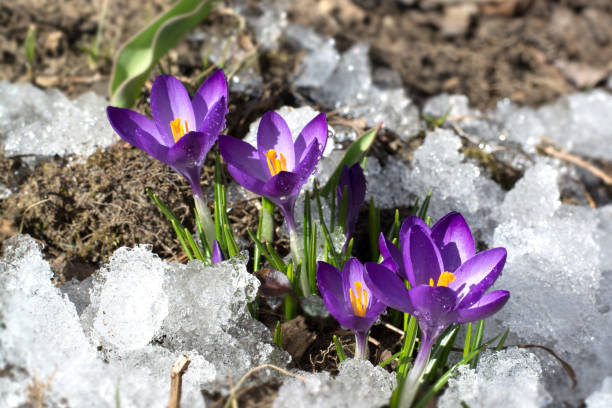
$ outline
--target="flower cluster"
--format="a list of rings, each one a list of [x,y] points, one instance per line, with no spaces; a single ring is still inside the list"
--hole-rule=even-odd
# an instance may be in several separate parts
[[[380,264],[368,263],[364,266],[354,259],[350,260],[341,272],[326,263],[319,263],[317,274],[319,288],[328,309],[341,325],[354,331],[357,341],[356,356],[364,357],[364,342],[370,328],[386,306],[408,313],[417,319],[421,330],[421,345],[411,373],[405,385],[402,406],[409,406],[411,402],[434,344],[442,332],[451,324],[478,321],[486,318],[500,310],[509,298],[509,292],[502,290],[487,291],[501,274],[506,258],[506,249],[494,248],[476,254],[474,240],[465,219],[456,211],[443,216],[431,229],[420,217],[408,217],[400,228],[399,248],[380,234],[379,245],[383,260]]]
[[[218,70],[200,86],[191,100],[181,81],[169,75],[161,75],[156,78],[151,91],[151,106],[152,120],[137,112],[128,109],[109,106],[106,114],[112,127],[124,140],[174,169],[188,181],[191,187],[199,217],[210,249],[216,257],[219,253],[218,246],[212,246],[216,240],[214,223],[206,204],[200,182],[201,169],[206,155],[218,140],[220,151],[233,178],[245,188],[274,202],[282,211],[291,234],[293,250],[297,245],[295,227],[294,206],[302,186],[313,172],[323,153],[327,140],[327,122],[324,114],[320,114],[307,124],[294,141],[288,126],[282,117],[274,112],[267,112],[262,118],[258,131],[256,148],[236,138],[219,135],[225,128],[225,116],[229,112],[227,83],[222,70]]]
[[[477,321],[487,318],[502,308],[509,298],[509,292],[502,290],[488,291],[501,273],[506,259],[506,249],[494,248],[476,254],[473,236],[464,218],[456,211],[443,216],[431,229],[420,217],[408,217],[401,226],[397,246],[381,234],[378,242],[382,259],[380,263],[363,264],[355,258],[348,259],[341,270],[325,262],[316,263],[316,280],[325,304],[331,314],[343,326],[353,331],[356,337],[356,358],[367,358],[367,340],[370,329],[388,306],[417,318],[421,333],[419,352],[402,391],[401,406],[410,406],[433,346],[443,331],[452,324]],[[225,117],[228,112],[228,89],[223,72],[219,70],[206,80],[191,99],[180,81],[170,75],[162,75],[155,80],[151,92],[151,119],[128,109],[108,107],[107,112],[111,125],[123,139],[169,166],[185,177],[191,186],[213,264],[224,259],[200,183],[201,167],[208,151],[219,141],[219,150],[227,165],[228,171],[240,185],[276,204],[283,214],[290,233],[292,251],[296,267],[301,268],[303,259],[295,253],[298,247],[294,209],[300,190],[314,171],[327,144],[328,130],[325,114],[321,114],[312,119],[294,139],[284,119],[274,111],[263,114],[257,133],[257,147],[221,133],[225,128]],[[346,236],[345,253],[365,198],[366,184],[363,171],[358,163],[342,169],[335,192],[338,205],[337,219]],[[314,274],[315,259],[308,258],[312,268],[310,273]],[[344,253],[342,259],[348,258],[350,254]]]

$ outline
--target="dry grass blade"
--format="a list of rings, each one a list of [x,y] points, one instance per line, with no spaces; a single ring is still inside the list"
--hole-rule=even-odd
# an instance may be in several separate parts
[[[170,378],[171,376],[171,384],[170,397],[168,405],[168,408],[180,408],[180,404],[182,388],[182,377],[187,370],[190,363],[190,361],[187,356],[183,354],[172,364],[171,369]]]
[[[234,403],[238,392],[240,388],[246,380],[249,377],[257,372],[267,368],[276,370],[285,375],[292,377],[297,378],[303,381],[308,381],[308,378],[290,372],[282,368],[275,366],[271,364],[265,364],[254,368],[249,371],[240,379],[236,385],[231,391],[227,401],[224,406],[224,408],[230,408]]]

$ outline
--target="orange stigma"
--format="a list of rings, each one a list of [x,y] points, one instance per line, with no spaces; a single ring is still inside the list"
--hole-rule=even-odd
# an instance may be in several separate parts
[[[274,176],[281,171],[287,171],[287,165],[285,157],[281,152],[280,155],[280,159],[281,160],[277,159],[277,154],[275,150],[271,149],[266,153],[267,162],[271,175]]]
[[[432,278],[430,278],[429,285],[432,286],[441,286],[448,287],[449,283],[450,283],[456,279],[456,277],[450,272],[442,272],[439,277],[436,285],[434,285],[434,282]]]
[[[184,129],[183,127],[180,118],[176,118],[176,119],[170,122],[170,125],[174,139],[175,143],[182,137],[187,133],[189,133],[189,130],[187,120],[184,121]]]
[[[365,317],[368,303],[367,291],[362,288],[362,283],[358,281],[354,283],[357,294],[355,297],[355,293],[351,287],[349,290],[350,299],[353,311],[356,316]]]

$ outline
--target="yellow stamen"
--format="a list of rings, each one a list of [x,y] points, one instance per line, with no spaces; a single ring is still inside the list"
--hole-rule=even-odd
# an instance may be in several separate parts
[[[271,175],[274,176],[281,171],[287,171],[287,165],[285,156],[280,152],[280,161],[277,157],[277,152],[271,148],[266,154],[267,162]]]
[[[448,287],[449,283],[450,283],[456,279],[456,277],[450,272],[446,272],[446,271],[441,273],[438,279],[437,285],[435,285],[436,286],[441,286]],[[430,286],[435,286],[434,285],[434,282],[432,278],[430,278],[429,283]]]
[[[353,311],[356,316],[365,317],[368,303],[367,291],[362,288],[362,282],[356,281],[354,285],[357,293],[356,297],[352,287],[349,290],[350,299]]]
[[[182,137],[187,133],[189,133],[189,130],[187,120],[184,121],[184,129],[183,127],[180,118],[176,118],[176,119],[170,122],[170,124],[173,136],[175,143]]]

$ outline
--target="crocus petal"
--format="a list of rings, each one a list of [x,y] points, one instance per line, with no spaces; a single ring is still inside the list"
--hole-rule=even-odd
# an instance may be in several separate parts
[[[451,212],[440,219],[431,229],[431,237],[439,250],[444,264],[444,271],[453,272],[463,263],[475,255],[475,249],[474,240],[469,227],[467,223],[461,214],[457,212]]]
[[[168,148],[160,142],[162,142],[159,132],[152,121],[139,113],[126,109],[109,106],[107,109],[107,116],[112,127],[119,136],[135,147],[144,151],[156,159],[166,163]]]
[[[300,178],[302,178],[305,183],[309,176],[310,177],[319,160],[320,156],[318,145],[314,140],[306,151],[304,156],[300,162],[296,165],[293,171],[294,173],[299,174]]]
[[[412,226],[416,225],[420,226],[423,230],[427,232],[428,236],[430,234],[430,230],[426,223],[419,217],[415,216],[410,216],[405,219],[400,228],[400,232],[399,234],[400,240],[406,235],[408,231]]]
[[[327,263],[319,261],[317,264],[317,284],[322,297],[325,304],[330,313],[337,319],[340,317],[344,318],[345,317],[352,313],[352,310],[349,314],[350,307],[345,300],[344,292],[343,275],[337,268]]]
[[[369,263],[365,264],[366,272],[364,276],[364,280],[375,297],[379,299],[382,303],[390,307],[410,314],[414,313],[415,308],[410,299],[409,291],[406,287],[403,280],[391,270],[382,265],[374,263]]]
[[[378,317],[378,315],[375,317],[371,317],[367,315],[363,317],[357,316],[353,314],[347,315],[335,316],[330,310],[330,314],[339,322],[342,327],[352,330],[354,332],[363,331],[367,331],[374,324]]]
[[[435,327],[446,326],[456,320],[456,315],[454,311],[456,300],[456,295],[454,291],[444,286],[436,286],[420,285],[409,290],[410,300],[414,307],[414,311],[413,315],[418,319],[420,323]]]
[[[367,288],[367,286],[364,281],[364,275],[365,269],[362,263],[355,258],[350,258],[345,264],[343,268],[343,280],[345,288],[345,299],[350,300],[348,293],[349,288],[354,287],[354,282],[360,282]]]
[[[358,162],[349,168],[345,165],[342,170],[338,184],[337,190],[339,207],[345,199],[347,203],[345,225],[344,227],[347,238],[351,236],[358,218],[359,212],[365,200],[366,182],[362,168]],[[345,188],[347,192],[347,197],[343,198]]]
[[[212,263],[215,264],[219,262],[223,261],[223,257],[221,249],[219,244],[217,240],[216,239],[213,246],[212,257]]]
[[[282,153],[286,161],[287,171],[293,171],[295,164],[295,157],[293,139],[289,127],[283,118],[278,114],[272,111],[270,111],[264,114],[259,125],[257,136],[257,145],[262,167],[265,171],[269,172],[266,153],[270,150],[276,151],[277,157],[280,161],[280,154]]]
[[[313,140],[317,140],[319,146],[318,148],[321,153],[322,154],[325,149],[328,135],[328,129],[325,114],[321,113],[309,122],[303,129],[296,139],[295,144],[295,152],[296,162],[302,161],[306,153],[308,147],[309,147]]]
[[[284,171],[281,172],[269,179],[263,187],[262,195],[271,198],[289,198],[298,194],[303,181],[299,175],[295,173]]]
[[[406,275],[403,265],[403,260],[401,252],[390,240],[386,239],[382,232],[379,237],[379,248],[385,264],[394,266],[391,269],[405,279],[408,279],[412,286],[414,282],[410,282],[410,279]]]
[[[212,74],[199,88],[193,98],[192,102],[194,114],[197,124],[197,130],[201,130],[205,119],[211,110],[211,107],[223,99],[224,101],[224,107],[223,118],[228,111],[227,107],[228,95],[227,83],[223,72],[220,68]],[[224,127],[224,118],[220,123],[221,131]]]
[[[490,288],[501,273],[506,259],[506,250],[503,248],[495,248],[481,252],[468,260],[457,269],[454,274],[455,280],[449,283],[449,287],[457,292],[458,297],[460,301],[458,308],[466,308],[477,302],[486,291]]]
[[[186,120],[190,129],[194,131],[197,127],[190,98],[183,84],[177,79],[170,75],[160,75],[155,79],[151,92],[151,110],[155,124],[166,141],[167,146],[174,144],[174,139],[169,123],[180,117],[183,127]]]
[[[503,290],[499,290],[487,293],[480,298],[480,300],[469,308],[465,309],[460,309],[456,311],[458,317],[456,322],[461,323],[472,322],[485,319],[493,315],[502,308],[510,297],[510,292]]]
[[[220,135],[219,138],[219,150],[224,160],[230,165],[238,169],[263,182],[267,181],[270,177],[269,173],[262,170],[259,155],[256,149],[251,145],[239,139],[230,136]]]
[[[190,132],[178,140],[176,144],[169,149],[167,159],[170,164],[176,163],[201,166],[207,153],[217,140],[201,132]]]
[[[197,130],[215,137],[216,138],[223,129],[225,122],[225,116],[227,112],[227,106],[225,97],[221,99],[211,106],[211,107],[203,121],[199,125]]]
[[[418,223],[414,223],[401,237],[401,246],[405,271],[407,277],[412,286],[423,285],[429,285],[431,279],[436,283],[442,270],[442,261],[437,248],[428,233],[429,229],[424,229]]]

